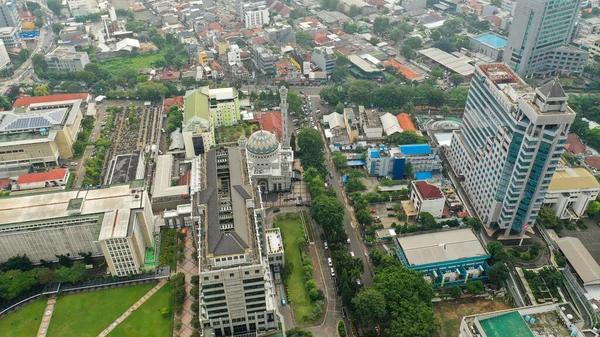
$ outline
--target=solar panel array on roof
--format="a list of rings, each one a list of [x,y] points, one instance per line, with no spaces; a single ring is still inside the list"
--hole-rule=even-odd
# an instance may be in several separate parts
[[[23,129],[38,128],[45,127],[49,127],[53,125],[49,120],[43,117],[27,117],[23,118],[19,118],[14,121],[8,125],[4,128],[8,130]]]

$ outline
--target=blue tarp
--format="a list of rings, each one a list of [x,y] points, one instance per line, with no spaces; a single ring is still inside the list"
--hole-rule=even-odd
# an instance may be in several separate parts
[[[348,177],[346,176],[342,176],[342,179],[343,183],[347,183],[348,181]]]
[[[370,149],[369,150],[369,154],[371,158],[380,158],[380,155],[378,151],[377,150],[377,149],[372,148]]]
[[[431,172],[416,172],[415,175],[416,180],[420,180],[433,179],[433,176]]]
[[[400,148],[401,153],[405,155],[420,155],[431,154],[431,149],[429,144],[413,144],[411,145],[401,145]]]
[[[365,161],[361,160],[349,160],[347,164],[347,166],[363,166],[367,163]]]

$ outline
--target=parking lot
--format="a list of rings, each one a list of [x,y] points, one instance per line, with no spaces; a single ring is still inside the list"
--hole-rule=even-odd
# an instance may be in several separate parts
[[[372,212],[373,217],[379,217],[379,221],[383,224],[384,228],[391,228],[392,223],[395,222],[398,224],[401,222],[397,219],[395,211],[393,209],[394,203],[385,202],[387,203],[376,203],[370,204],[371,214]]]
[[[600,264],[600,226],[597,225],[594,220],[586,219],[581,219],[588,225],[588,229],[584,230],[580,230],[572,231],[566,229],[566,228],[562,230],[561,235],[562,237],[566,237],[565,236],[578,238],[594,258],[596,262]]]

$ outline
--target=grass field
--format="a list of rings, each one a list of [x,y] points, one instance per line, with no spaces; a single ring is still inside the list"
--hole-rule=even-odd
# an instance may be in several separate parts
[[[311,314],[313,310],[314,306],[311,302],[306,288],[304,284],[304,278],[302,268],[302,262],[299,250],[297,244],[297,239],[304,239],[304,234],[301,219],[295,220],[280,220],[275,223],[275,226],[281,229],[284,243],[285,253],[285,261],[292,264],[293,268],[291,274],[288,278],[287,285],[288,302],[292,304],[296,323],[300,325],[313,322],[305,322],[303,317]]]
[[[434,311],[436,315],[441,323],[441,328],[438,332],[438,337],[454,337],[458,335],[462,318],[465,316],[507,309],[511,308],[510,304],[501,299],[488,300],[471,298],[471,299],[456,300],[436,303],[434,303]]]
[[[25,306],[21,308],[17,311],[6,316],[0,320],[0,335],[3,337],[32,337],[37,335],[41,320],[47,303],[47,299],[42,299]]]
[[[153,62],[163,59],[163,53],[159,52],[158,53],[150,54],[139,55],[135,57],[127,58],[116,58],[100,62],[99,61],[99,66],[107,71],[113,75],[117,76],[123,69],[128,68],[132,68],[138,70],[141,68],[149,68]]]
[[[49,328],[47,337],[91,337],[96,336],[122,314],[146,293],[156,285],[154,283],[146,284],[99,291],[63,296],[58,299]]]
[[[172,316],[162,317],[161,313],[161,309],[165,307],[171,307],[171,290],[172,288],[170,284],[166,284],[157,292],[108,335],[108,337],[166,337],[171,335]]]

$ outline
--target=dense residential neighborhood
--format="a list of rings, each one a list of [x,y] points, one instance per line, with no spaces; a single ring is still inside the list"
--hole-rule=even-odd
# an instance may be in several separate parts
[[[465,337],[598,336],[600,327],[600,61],[600,3],[596,0],[193,0],[31,0],[0,0],[0,336],[77,337],[86,336],[203,337],[314,336]]]

